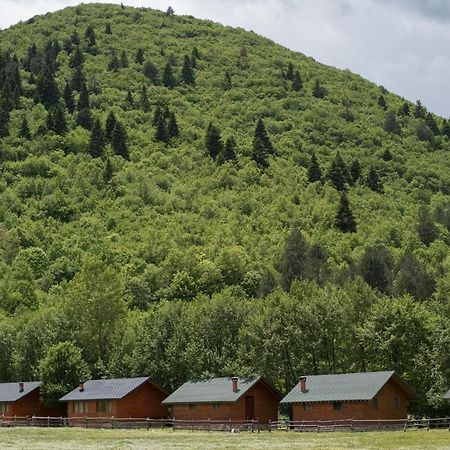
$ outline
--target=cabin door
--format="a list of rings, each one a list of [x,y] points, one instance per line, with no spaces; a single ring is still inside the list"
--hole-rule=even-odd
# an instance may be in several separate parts
[[[245,399],[245,412],[246,420],[250,420],[255,418],[254,403],[254,397],[252,396],[246,396]]]

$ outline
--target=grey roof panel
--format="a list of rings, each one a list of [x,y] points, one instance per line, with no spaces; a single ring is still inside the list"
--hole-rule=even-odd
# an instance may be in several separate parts
[[[149,380],[149,377],[141,377],[137,378],[110,379],[100,380],[89,380],[84,383],[84,390],[80,391],[78,387],[61,398],[60,401],[106,400],[113,399],[121,399],[148,380]]]
[[[232,386],[232,382],[231,377],[222,377],[205,380],[194,380],[186,382],[162,402],[164,404],[189,403],[211,403],[234,402],[238,399],[261,379],[261,377],[238,378],[238,391],[233,393]]]
[[[450,389],[444,396],[445,399],[450,399]]]
[[[306,402],[368,400],[372,399],[377,393],[395,373],[394,371],[382,371],[380,372],[373,372],[342,374],[324,375],[312,375],[306,377],[306,386],[307,392],[302,392],[298,384],[282,399],[281,403],[302,403]]]
[[[24,386],[24,391],[20,392],[19,386],[19,382],[7,383],[0,383],[0,402],[14,402],[27,395],[40,386],[42,382],[36,381],[31,382],[23,382]]]

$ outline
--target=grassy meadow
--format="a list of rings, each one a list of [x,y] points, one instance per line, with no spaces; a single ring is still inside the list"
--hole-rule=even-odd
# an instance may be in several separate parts
[[[431,449],[450,449],[450,432],[445,430],[430,431],[341,433],[314,433],[274,432],[233,434],[221,432],[202,432],[158,430],[119,430],[77,429],[12,428],[8,429],[0,429],[0,449],[30,449],[37,450],[68,449],[72,450],[81,449],[191,449],[199,448],[208,449],[312,449]]]

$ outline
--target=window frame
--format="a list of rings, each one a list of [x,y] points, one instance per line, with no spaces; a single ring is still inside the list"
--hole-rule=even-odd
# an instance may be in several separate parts
[[[379,401],[378,397],[374,397],[372,400],[372,408],[377,410],[378,408],[379,410]]]
[[[3,415],[8,413],[9,409],[9,402],[0,402],[0,414],[2,414]]]
[[[88,411],[88,403],[87,401],[77,400],[75,401],[73,401],[73,407],[72,409],[74,414],[86,414]]]
[[[332,402],[333,406],[333,410],[336,411],[341,411],[342,409],[343,402],[341,401],[334,401]]]
[[[96,412],[99,413],[111,413],[112,411],[112,401],[110,400],[97,400],[96,403]]]

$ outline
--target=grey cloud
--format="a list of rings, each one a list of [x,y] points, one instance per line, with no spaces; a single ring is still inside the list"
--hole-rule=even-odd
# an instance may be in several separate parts
[[[440,21],[450,21],[450,2],[447,0],[373,0],[374,2],[392,6],[393,5],[401,8],[410,13],[425,16]]]

